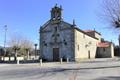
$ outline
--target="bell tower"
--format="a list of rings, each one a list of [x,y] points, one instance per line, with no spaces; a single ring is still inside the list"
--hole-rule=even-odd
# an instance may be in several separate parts
[[[58,7],[57,4],[53,7],[55,8],[52,8],[51,13],[51,20],[53,20],[56,21],[54,20],[60,21],[62,18],[62,6]]]

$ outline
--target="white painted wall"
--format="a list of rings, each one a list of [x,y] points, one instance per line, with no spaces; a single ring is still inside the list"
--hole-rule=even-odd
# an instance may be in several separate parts
[[[95,58],[96,52],[97,45],[96,47],[96,45],[98,40],[91,37],[75,29],[74,32],[75,30],[75,59],[77,60],[84,59],[88,59],[89,56],[88,51],[90,51],[90,58]],[[79,50],[78,48],[79,45]]]

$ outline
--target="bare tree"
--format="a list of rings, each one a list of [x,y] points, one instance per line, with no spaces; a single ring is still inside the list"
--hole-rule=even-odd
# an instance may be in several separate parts
[[[104,18],[104,20],[108,21],[108,22],[112,27],[116,28],[120,28],[120,0],[104,0],[102,5],[102,9],[101,13],[103,18]]]
[[[27,56],[27,59],[29,59],[29,55],[31,55],[29,53],[31,52],[29,51],[33,49],[33,42],[29,40],[24,38],[21,42],[21,48],[24,52],[24,56]]]
[[[19,56],[23,55],[25,57],[26,55],[28,59],[29,57],[29,52],[32,48],[33,50],[33,45],[32,41],[31,41],[28,39],[22,36],[18,35],[13,35],[15,36],[12,36],[9,42],[9,45],[13,50],[15,54],[15,60],[17,60],[17,56]]]

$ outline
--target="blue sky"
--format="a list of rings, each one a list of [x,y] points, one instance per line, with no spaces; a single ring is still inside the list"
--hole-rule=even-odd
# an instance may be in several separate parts
[[[77,27],[78,25],[79,27],[79,28],[84,30],[89,29],[95,29],[103,35],[101,36],[107,40],[112,41],[116,44],[118,44],[118,38],[119,30],[117,33],[115,29],[108,28],[107,22],[103,23],[100,19],[98,14],[101,9],[101,4],[102,0],[0,0],[0,45],[3,45],[4,41],[4,27],[2,26],[6,25],[8,26],[7,37],[7,42],[8,42],[11,36],[16,34],[23,35],[35,43],[40,43],[38,42],[39,38],[39,27],[45,23],[46,21],[50,19],[50,11],[53,6],[57,3],[58,5],[62,5],[63,9],[63,17],[66,22],[72,23],[72,20],[75,19]]]

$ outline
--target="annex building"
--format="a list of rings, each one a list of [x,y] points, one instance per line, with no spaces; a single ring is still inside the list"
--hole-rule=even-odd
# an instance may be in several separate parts
[[[66,60],[68,57],[70,61],[78,61],[82,59],[89,59],[99,57],[114,57],[114,48],[112,42],[102,41],[101,38],[101,34],[95,30],[83,30],[79,29],[77,25],[76,26],[74,19],[72,24],[69,23],[64,21],[62,17],[62,10],[63,10],[61,6],[59,8],[56,4],[51,10],[51,16],[50,20],[48,20],[45,24],[40,27],[40,58],[41,58],[48,61],[59,61],[61,57],[62,58],[64,59],[62,60]]]

